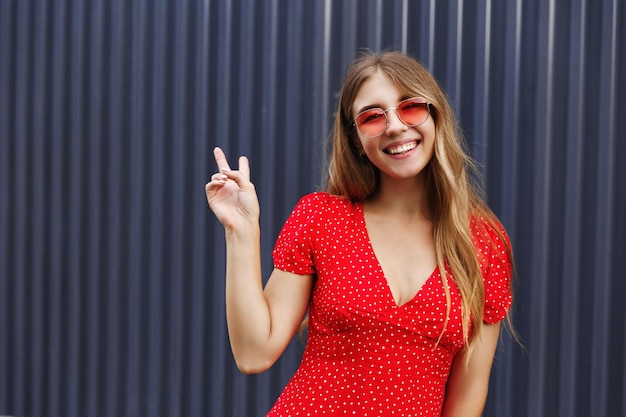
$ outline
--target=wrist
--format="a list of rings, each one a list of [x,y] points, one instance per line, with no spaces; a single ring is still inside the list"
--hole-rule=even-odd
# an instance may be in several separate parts
[[[242,238],[249,239],[256,236],[260,235],[260,226],[258,220],[251,220],[249,221],[241,221],[237,223],[225,226],[225,235],[227,239],[237,239]]]

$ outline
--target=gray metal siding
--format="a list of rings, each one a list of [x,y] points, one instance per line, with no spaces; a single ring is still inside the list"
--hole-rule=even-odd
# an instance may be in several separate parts
[[[429,66],[450,97],[476,159],[484,168],[489,202],[509,231],[514,245],[518,278],[513,318],[527,351],[505,336],[497,352],[485,416],[553,417],[626,416],[626,236],[626,141],[626,112],[620,98],[626,96],[626,5],[618,0],[449,0],[263,0],[47,0],[0,0],[0,414],[18,417],[175,416],[261,416],[267,411],[298,365],[302,344],[296,339],[270,372],[244,377],[234,367],[225,325],[223,231],[207,207],[203,186],[215,169],[211,148],[222,145],[234,166],[239,153],[248,155],[261,204],[263,271],[269,275],[273,242],[297,199],[320,185],[336,97],[346,65],[359,49],[402,49]]]

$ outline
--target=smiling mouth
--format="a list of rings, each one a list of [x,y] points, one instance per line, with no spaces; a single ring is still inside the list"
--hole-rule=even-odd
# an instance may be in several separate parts
[[[384,150],[384,152],[388,154],[395,155],[405,153],[411,150],[416,148],[419,144],[416,142],[410,142],[399,146],[390,148]]]

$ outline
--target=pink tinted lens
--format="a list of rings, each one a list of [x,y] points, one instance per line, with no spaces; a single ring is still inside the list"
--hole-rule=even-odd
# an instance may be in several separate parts
[[[366,136],[376,136],[380,134],[385,130],[386,126],[386,116],[382,109],[376,108],[364,112],[359,115],[356,120],[356,123],[360,132]]]
[[[398,111],[398,115],[403,122],[408,125],[413,126],[421,124],[427,120],[429,112],[428,105],[424,100],[420,99],[409,99],[399,104]]]

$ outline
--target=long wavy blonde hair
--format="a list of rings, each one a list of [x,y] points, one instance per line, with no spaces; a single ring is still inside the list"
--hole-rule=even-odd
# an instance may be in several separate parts
[[[348,70],[340,93],[334,128],[326,189],[331,194],[342,196],[356,202],[363,202],[375,193],[379,186],[378,169],[360,154],[360,145],[352,114],[352,104],[362,84],[378,70],[382,70],[407,97],[419,96],[431,103],[431,114],[435,123],[434,156],[426,168],[428,202],[433,218],[433,226],[437,260],[447,300],[445,328],[451,310],[450,291],[445,271],[447,265],[459,289],[462,300],[462,327],[467,349],[471,352],[476,336],[481,332],[485,297],[485,291],[478,257],[470,229],[470,220],[473,216],[485,219],[508,249],[511,262],[510,244],[502,233],[497,218],[486,205],[481,186],[475,182],[480,176],[475,164],[466,149],[464,140],[453,111],[444,93],[429,71],[414,59],[400,52],[385,52],[378,54],[367,52],[356,59]]]

